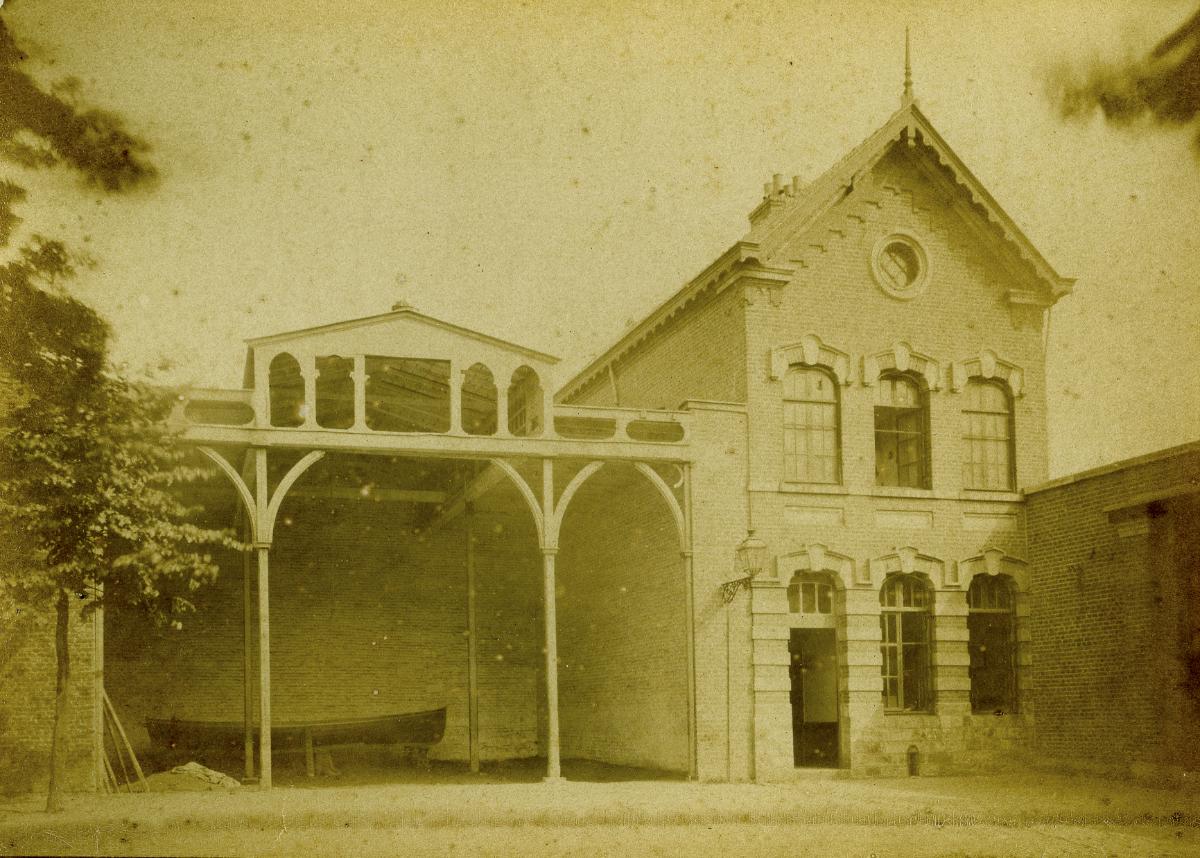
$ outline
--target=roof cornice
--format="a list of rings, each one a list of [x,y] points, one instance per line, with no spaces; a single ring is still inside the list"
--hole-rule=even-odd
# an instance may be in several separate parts
[[[1040,278],[1048,284],[1056,300],[1070,292],[1076,279],[1060,275],[950,147],[916,105],[912,103],[899,112],[910,112],[915,122],[913,128],[938,155],[943,164],[949,167],[962,186],[967,190],[973,203],[982,207],[992,222],[999,227],[1004,236],[1016,249],[1019,255],[1033,265]]]

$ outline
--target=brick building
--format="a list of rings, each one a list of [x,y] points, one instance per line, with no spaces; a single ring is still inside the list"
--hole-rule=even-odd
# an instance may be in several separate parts
[[[1064,643],[1078,623],[1044,598],[1065,586],[1058,551],[1072,490],[1044,486],[1028,501],[1022,488],[1047,480],[1044,331],[1047,310],[1070,289],[949,147],[906,92],[900,111],[814,182],[768,182],[747,234],[592,363],[568,379],[553,357],[399,307],[379,316],[251,340],[243,389],[191,391],[180,412],[187,435],[229,478],[196,489],[213,519],[241,527],[252,551],[223,558],[223,574],[183,630],[158,630],[110,609],[96,663],[136,746],[147,748],[146,718],[166,718],[263,726],[254,773],[270,783],[271,726],[446,708],[445,735],[432,754],[471,763],[542,756],[553,779],[563,757],[674,771],[704,780],[789,780],[812,768],[868,775],[946,772],[1000,766],[1034,748],[1068,756],[1104,739],[1095,718],[1063,716],[1089,689],[1053,679],[1073,664]],[[1090,589],[1096,612],[1122,595]]]
[[[1038,711],[1037,752],[1048,757],[1070,761],[1088,770],[1180,776],[1200,771],[1200,444],[1192,443],[1027,488],[1032,583],[1037,594],[1031,618]]]

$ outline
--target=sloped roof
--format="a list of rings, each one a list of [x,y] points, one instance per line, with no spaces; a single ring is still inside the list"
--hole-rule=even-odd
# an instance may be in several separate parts
[[[319,333],[326,333],[376,325],[399,319],[406,318],[468,338],[483,342],[493,346],[534,358],[546,363],[554,364],[560,361],[558,357],[423,314],[408,306],[402,306],[389,312],[317,326],[247,339],[246,344],[251,349],[260,345],[283,342],[300,339]]]
[[[908,101],[877,130],[788,202],[787,210],[773,218],[765,234],[757,237],[768,249],[773,243],[772,238],[783,233],[790,234],[803,229],[853,189],[857,181],[891,150],[893,143],[904,142],[935,158],[946,169],[979,214],[985,219],[1008,252],[1031,267],[1034,274],[1047,288],[1054,301],[1070,292],[1075,280],[1059,274],[950,147],[914,102]]]
[[[756,227],[622,337],[615,344],[581,370],[557,392],[560,399],[578,392],[608,364],[630,351],[677,316],[703,291],[727,281],[727,275],[746,265],[758,267],[761,260],[767,260],[782,237],[804,229],[853,190],[856,182],[892,149],[893,144],[904,142],[930,155],[945,168],[1010,258],[1028,267],[1049,293],[1052,303],[1070,292],[1075,280],[1059,274],[950,147],[914,102],[906,98],[901,108],[878,129],[797,194],[784,202],[785,207],[760,228]],[[761,268],[774,277],[791,273],[782,270]]]

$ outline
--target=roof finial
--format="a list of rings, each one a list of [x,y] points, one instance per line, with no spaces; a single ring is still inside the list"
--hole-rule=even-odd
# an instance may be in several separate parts
[[[910,51],[910,42],[909,27],[906,25],[905,34],[905,67],[903,91],[901,105],[905,107],[913,103],[914,99],[912,80]]]

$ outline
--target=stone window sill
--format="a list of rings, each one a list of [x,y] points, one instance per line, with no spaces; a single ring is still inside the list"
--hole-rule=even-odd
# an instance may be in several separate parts
[[[883,486],[874,486],[871,491],[872,496],[880,497],[901,498],[931,499],[935,497],[933,490],[929,489],[920,489],[903,487]]]
[[[985,720],[1002,722],[1021,719],[1023,714],[1021,711],[1009,709],[998,714],[994,711],[971,711],[970,716],[972,719],[981,721]]]
[[[1024,496],[1021,492],[993,490],[964,489],[959,493],[959,498],[965,500],[995,501],[1006,502],[1020,502],[1024,500]]]
[[[843,485],[831,484],[790,482],[784,481],[779,484],[778,491],[785,493],[819,494],[834,495],[848,495],[848,489]]]

